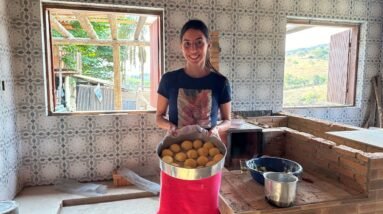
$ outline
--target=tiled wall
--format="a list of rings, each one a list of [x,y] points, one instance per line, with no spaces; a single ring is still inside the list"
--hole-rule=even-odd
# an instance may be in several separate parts
[[[358,125],[362,116],[361,106],[367,101],[369,90],[369,78],[379,71],[380,63],[380,51],[382,36],[382,2],[378,0],[216,0],[209,1],[202,0],[83,0],[87,3],[102,3],[118,5],[130,5],[165,8],[166,69],[171,70],[184,65],[179,49],[178,34],[183,23],[190,18],[198,18],[204,20],[212,30],[220,31],[221,60],[220,71],[230,79],[233,90],[233,110],[258,110],[271,109],[275,112],[282,110],[284,55],[284,40],[286,16],[307,17],[355,21],[362,22],[357,89],[357,107],[348,108],[288,109],[294,113]],[[45,112],[42,41],[41,42],[40,0],[15,0],[7,2],[9,14],[3,17],[12,24],[12,32],[0,31],[0,37],[12,36],[11,44],[14,57],[2,52],[1,60],[6,59],[1,64],[12,64],[12,68],[7,66],[5,73],[16,77],[15,93],[8,95],[8,99],[17,99],[17,122],[23,152],[22,156],[21,177],[26,186],[48,184],[60,177],[70,177],[85,181],[111,178],[111,171],[118,166],[127,166],[143,174],[149,174],[158,169],[154,149],[165,132],[157,129],[152,114],[130,115],[46,117]],[[0,174],[7,172],[6,180],[1,180],[0,185],[11,187],[17,170],[17,160],[11,163],[7,162]],[[11,132],[2,134],[13,146],[18,144],[17,133],[13,128]],[[5,112],[1,109],[1,114],[15,123],[15,107],[11,107]],[[5,194],[12,196],[15,189],[11,189]]]
[[[10,8],[6,5],[5,1],[0,1],[0,79],[0,200],[5,200],[13,197],[22,186],[22,182],[18,179],[18,175],[21,164],[21,151],[20,147],[21,143],[19,137],[16,124],[16,116],[17,110],[16,101],[14,96],[15,92],[15,82],[16,82],[13,71],[14,66],[13,64],[12,57],[13,51],[10,46],[10,36],[9,32],[11,25],[11,21],[8,14]],[[4,80],[4,90],[2,87],[2,83]]]

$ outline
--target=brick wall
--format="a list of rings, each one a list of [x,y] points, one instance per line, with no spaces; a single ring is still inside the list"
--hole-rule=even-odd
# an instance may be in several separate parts
[[[331,203],[309,205],[296,211],[291,210],[287,213],[359,213],[363,214],[372,213],[383,213],[383,150],[375,147],[370,147],[360,143],[340,138],[331,137],[324,133],[330,131],[353,130],[359,128],[345,125],[332,123],[325,121],[315,120],[293,116],[287,116],[287,127],[264,129],[264,151],[266,155],[284,157],[300,163],[306,172],[315,172],[325,176],[330,179],[333,179],[346,187],[369,196],[365,198],[359,198]],[[262,118],[263,122],[271,126],[275,125],[271,119]]]

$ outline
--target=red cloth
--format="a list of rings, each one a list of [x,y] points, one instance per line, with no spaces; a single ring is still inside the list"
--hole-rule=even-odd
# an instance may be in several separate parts
[[[218,203],[218,198],[219,190],[221,182],[221,177],[222,173],[220,172],[215,175],[208,178],[201,179],[197,180],[184,180],[175,178],[170,176],[163,172],[161,172],[161,180],[160,203],[158,214],[219,214]]]

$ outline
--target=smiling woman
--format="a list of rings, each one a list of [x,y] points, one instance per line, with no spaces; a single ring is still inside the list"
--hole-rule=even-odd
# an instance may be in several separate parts
[[[43,2],[43,10],[46,56],[46,84],[48,96],[48,114],[97,113],[108,113],[126,111],[148,111],[155,110],[155,103],[157,99],[156,91],[163,68],[162,56],[163,48],[162,35],[163,9],[157,9],[122,7],[72,3],[47,3]]]

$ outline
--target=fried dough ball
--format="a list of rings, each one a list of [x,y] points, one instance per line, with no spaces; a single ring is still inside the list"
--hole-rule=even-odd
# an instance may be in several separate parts
[[[196,159],[198,156],[198,154],[196,150],[192,149],[190,150],[188,150],[187,153],[187,157],[192,159]]]
[[[191,141],[187,140],[186,140],[182,142],[181,145],[182,149],[184,149],[186,151],[190,150],[191,148],[192,150],[193,144]]]
[[[197,164],[197,162],[193,159],[186,159],[184,163],[184,167],[187,168],[196,168]]]
[[[210,161],[206,163],[206,166],[212,166],[217,163],[214,161]]]
[[[176,160],[181,162],[185,161],[185,160],[187,157],[185,153],[183,152],[178,152],[177,154],[176,152],[175,158]]]
[[[161,159],[166,163],[171,164],[173,162],[173,158],[170,156],[165,156]]]
[[[213,157],[213,161],[218,162],[223,158],[223,156],[220,152],[219,154],[217,154]]]
[[[199,166],[205,166],[208,161],[209,163],[209,159],[205,156],[200,156],[199,158],[198,156],[197,162]]]
[[[210,149],[209,150],[209,154],[212,158],[213,157],[221,152],[219,150],[218,148],[212,148]]]
[[[201,149],[200,147],[197,151],[200,157],[201,156],[206,156],[207,157],[209,153],[209,150],[203,147]]]
[[[210,149],[215,147],[213,143],[209,141],[205,142],[206,143],[202,146],[205,148]]]
[[[202,147],[203,143],[201,140],[197,139],[193,141],[193,147],[194,149],[198,149]]]
[[[173,144],[170,146],[170,150],[175,153],[181,152],[180,151],[181,149],[179,145],[177,144]]]
[[[166,149],[162,150],[162,151],[161,155],[162,153],[162,157],[167,156],[171,156],[172,157],[173,156],[173,152],[169,149]]]

